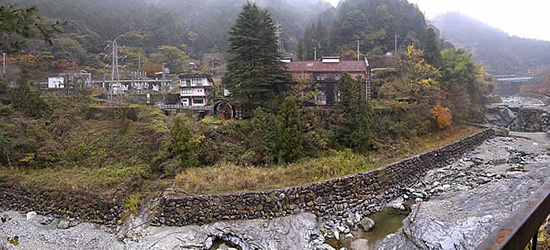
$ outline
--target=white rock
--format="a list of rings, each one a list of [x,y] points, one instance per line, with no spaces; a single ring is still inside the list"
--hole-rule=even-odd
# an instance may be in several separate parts
[[[26,214],[26,218],[27,220],[31,220],[35,218],[36,218],[37,214],[36,212],[32,211],[30,212],[29,212]]]
[[[369,250],[368,240],[366,239],[357,239],[351,243],[350,249],[353,250]]]
[[[375,221],[373,219],[366,217],[359,222],[359,224],[363,229],[363,230],[367,232],[371,231],[374,227],[375,225]]]
[[[70,226],[69,221],[65,220],[61,220],[57,226],[58,229],[68,229]]]
[[[340,238],[340,232],[339,234],[338,230],[334,230],[334,238],[337,240],[341,239]]]

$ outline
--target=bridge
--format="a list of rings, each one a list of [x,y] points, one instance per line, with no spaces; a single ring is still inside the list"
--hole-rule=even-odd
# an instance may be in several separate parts
[[[514,77],[496,78],[497,83],[498,82],[503,82],[520,83],[525,83],[530,81],[534,78],[530,76],[526,76],[524,77]]]
[[[495,80],[497,89],[496,93],[501,96],[508,96],[515,95],[519,94],[521,86],[526,83],[532,81],[533,77],[528,75],[524,76],[506,75],[502,75],[498,76],[495,76]]]

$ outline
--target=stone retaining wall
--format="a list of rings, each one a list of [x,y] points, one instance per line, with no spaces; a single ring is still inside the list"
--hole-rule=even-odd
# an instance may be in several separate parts
[[[162,225],[175,226],[209,223],[214,221],[268,218],[279,217],[304,212],[311,212],[320,217],[341,216],[347,213],[353,213],[357,212],[364,215],[379,211],[386,203],[403,194],[403,187],[409,186],[421,179],[428,170],[445,166],[447,162],[458,157],[471,150],[493,135],[492,129],[487,129],[464,139],[437,149],[391,164],[380,169],[339,178],[316,182],[301,186],[261,191],[257,191],[223,194],[191,195],[183,197],[163,196],[156,214],[152,221],[152,225],[158,226]]]
[[[34,211],[39,214],[52,216],[58,218],[62,218],[66,216],[77,220],[91,222],[111,226],[116,226],[122,215],[123,211],[123,207],[122,202],[108,201],[101,197],[79,192],[46,190],[37,188],[27,188],[4,183],[0,183],[0,208],[7,210],[23,211],[25,212]]]

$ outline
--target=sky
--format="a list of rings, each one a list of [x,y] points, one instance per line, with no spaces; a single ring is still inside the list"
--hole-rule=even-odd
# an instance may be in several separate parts
[[[425,15],[428,19],[432,19],[437,15],[448,12],[459,12],[479,20],[489,25],[497,28],[511,35],[527,38],[531,38],[550,41],[550,30],[547,26],[550,22],[550,0],[524,0],[520,1],[504,0],[409,0],[409,2],[418,4],[419,8]],[[335,6],[338,4],[339,0],[326,0]]]

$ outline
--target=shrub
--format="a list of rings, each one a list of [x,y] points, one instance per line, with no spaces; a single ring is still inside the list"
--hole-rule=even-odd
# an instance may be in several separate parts
[[[172,143],[170,146],[170,150],[175,156],[180,166],[184,168],[196,166],[198,164],[198,160],[196,150],[197,150],[200,139],[195,137],[181,115],[179,115],[174,119],[174,124],[170,132]]]
[[[10,89],[9,94],[9,98],[12,104],[15,109],[24,113],[28,116],[39,118],[43,116],[47,108],[46,104],[40,95],[40,93],[35,90],[34,91],[22,77],[18,81],[19,87]]]
[[[296,102],[293,97],[287,97],[284,102],[281,109],[278,113],[276,119],[278,139],[277,137],[278,160],[283,163],[292,162],[303,156],[302,134],[300,126],[300,117],[298,108]]]

